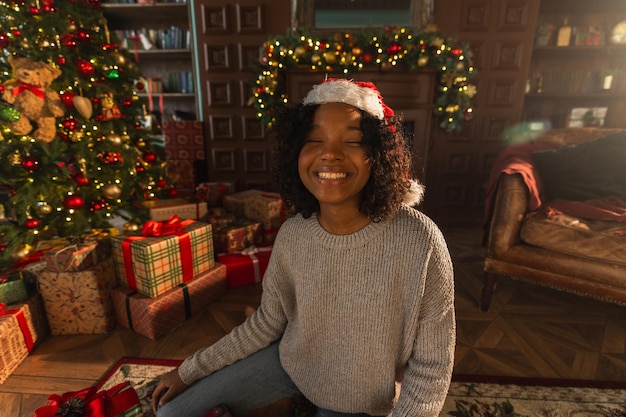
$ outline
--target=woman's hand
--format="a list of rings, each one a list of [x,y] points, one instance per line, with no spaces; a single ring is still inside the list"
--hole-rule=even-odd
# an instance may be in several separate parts
[[[178,367],[162,376],[155,388],[152,395],[151,402],[152,408],[156,414],[158,407],[163,405],[169,401],[181,392],[185,390],[187,386],[181,379],[178,373]]]

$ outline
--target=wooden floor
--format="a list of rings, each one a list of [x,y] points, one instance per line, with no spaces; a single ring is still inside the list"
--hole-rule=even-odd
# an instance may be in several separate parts
[[[483,249],[481,245],[481,231],[477,228],[444,228],[455,266],[458,339],[454,372],[460,374],[618,381],[626,381],[626,308],[508,279],[500,279],[489,313],[482,312],[477,308],[481,289]],[[0,417],[31,417],[36,408],[46,404],[49,394],[82,389],[95,383],[105,371],[122,357],[183,358],[203,346],[214,342],[245,318],[244,308],[259,304],[260,288],[255,285],[234,289],[204,312],[181,324],[176,331],[158,341],[152,341],[121,327],[106,335],[51,336],[37,347],[0,388]]]

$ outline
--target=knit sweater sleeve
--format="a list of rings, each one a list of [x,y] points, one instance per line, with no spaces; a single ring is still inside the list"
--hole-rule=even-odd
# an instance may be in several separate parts
[[[279,274],[278,269],[271,260],[263,282],[264,286],[260,305],[256,312],[245,321],[215,343],[210,346],[199,350],[185,359],[178,369],[179,375],[184,383],[188,385],[203,377],[211,374],[266,347],[281,336],[287,323],[287,319],[281,304],[280,298],[274,289],[265,285],[268,274]]]
[[[443,237],[440,233],[436,233],[425,274],[425,285],[417,331],[412,352],[404,372],[399,399],[393,413],[393,417],[438,417],[449,389],[454,359],[454,349],[456,338],[456,329],[454,307],[454,283],[452,263]]]

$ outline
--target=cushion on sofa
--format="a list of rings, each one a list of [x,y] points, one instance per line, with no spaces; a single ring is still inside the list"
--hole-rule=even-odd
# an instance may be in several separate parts
[[[626,171],[624,167],[626,159],[626,132],[618,132],[592,141],[550,150],[541,151],[533,153],[533,159],[544,186],[544,191],[548,198],[559,198],[567,200],[585,200],[604,197],[612,195],[626,201]]]
[[[523,221],[520,234],[521,240],[528,244],[570,255],[606,261],[618,264],[626,265],[626,225],[610,221],[588,220],[575,217],[566,214],[538,212]]]

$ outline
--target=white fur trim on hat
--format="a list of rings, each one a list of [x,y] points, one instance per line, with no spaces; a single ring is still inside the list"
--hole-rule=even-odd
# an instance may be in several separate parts
[[[416,180],[411,180],[411,185],[404,196],[403,203],[408,206],[414,206],[420,204],[423,200],[425,189],[424,185]]]
[[[377,118],[382,120],[385,116],[385,107],[379,92],[372,83],[363,83],[355,82],[345,79],[338,79],[330,78],[317,85],[316,84],[303,100],[304,105],[335,103],[339,102],[347,104],[362,110]]]

